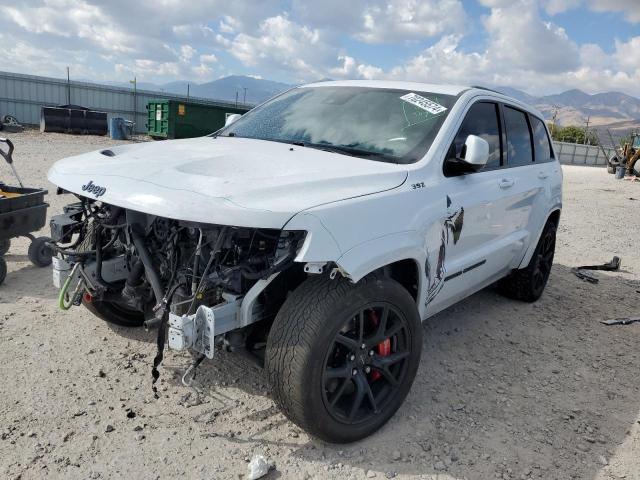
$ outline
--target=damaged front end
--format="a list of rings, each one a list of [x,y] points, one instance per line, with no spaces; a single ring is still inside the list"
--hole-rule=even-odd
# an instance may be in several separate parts
[[[249,342],[254,346],[264,342],[256,332],[268,329],[268,321],[272,319],[289,289],[294,288],[303,273],[294,260],[305,236],[305,232],[192,223],[154,216],[79,197],[79,201],[64,207],[64,213],[53,217],[50,223],[55,254],[53,276],[55,285],[60,289],[59,304],[64,310],[83,304],[98,316],[119,325],[160,327],[158,339],[161,348],[168,330],[169,346],[177,350],[189,350],[212,359],[216,342],[245,347]],[[266,288],[279,276],[279,288]],[[265,328],[258,322],[267,323]]]

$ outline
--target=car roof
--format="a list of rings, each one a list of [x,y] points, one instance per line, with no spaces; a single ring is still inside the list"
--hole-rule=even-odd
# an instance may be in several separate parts
[[[469,86],[453,85],[431,84],[418,82],[400,81],[374,80],[344,80],[340,81],[322,81],[304,85],[300,87],[319,87],[342,86],[350,86],[374,88],[387,89],[412,90],[421,91],[446,95],[457,95],[470,88]]]

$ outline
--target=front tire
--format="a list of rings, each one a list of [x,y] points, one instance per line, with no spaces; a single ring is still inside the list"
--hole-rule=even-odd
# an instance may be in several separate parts
[[[11,245],[11,243],[10,239],[6,239],[4,240],[0,240],[0,256],[2,256],[6,254],[9,250]]]
[[[552,220],[548,220],[544,228],[541,236],[535,250],[529,263],[524,269],[516,270],[506,277],[500,280],[497,285],[500,293],[510,298],[530,302],[534,302],[539,299],[543,292],[548,280],[552,266],[554,257],[556,238],[556,224]]]
[[[99,301],[93,300],[89,302],[83,299],[82,303],[92,314],[105,321],[120,326],[133,328],[142,326],[145,318],[143,313],[127,308],[111,302]]]
[[[419,365],[422,342],[422,328],[415,301],[399,283],[387,278],[370,276],[355,284],[343,279],[330,280],[327,276],[310,277],[288,297],[275,319],[268,337],[265,362],[275,401],[289,419],[313,435],[329,442],[344,443],[359,440],[375,432],[395,414],[409,392]]]
[[[5,260],[1,255],[0,257],[0,285],[3,283],[6,277],[7,271],[7,265]]]

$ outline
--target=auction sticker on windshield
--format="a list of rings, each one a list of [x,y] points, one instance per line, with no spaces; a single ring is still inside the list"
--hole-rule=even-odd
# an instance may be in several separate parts
[[[437,103],[415,93],[409,93],[400,97],[400,99],[411,104],[428,112],[435,115],[443,112],[447,110],[447,108]]]

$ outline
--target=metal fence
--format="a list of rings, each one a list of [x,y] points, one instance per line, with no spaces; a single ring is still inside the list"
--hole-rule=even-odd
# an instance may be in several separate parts
[[[156,99],[173,99],[185,101],[186,96],[167,93],[118,87],[101,84],[73,81],[5,72],[0,72],[0,115],[9,114],[14,115],[22,124],[39,125],[41,106],[54,106],[66,104],[80,105],[95,110],[106,112],[109,118],[115,116],[135,122],[135,130],[138,134],[146,131],[147,112],[146,108],[148,101]],[[189,100],[222,107],[234,107],[236,103],[193,97],[189,97]]]
[[[615,154],[615,148],[609,147],[603,147],[562,142],[553,142],[555,152],[561,164],[585,165],[592,166],[607,166],[607,160]]]

